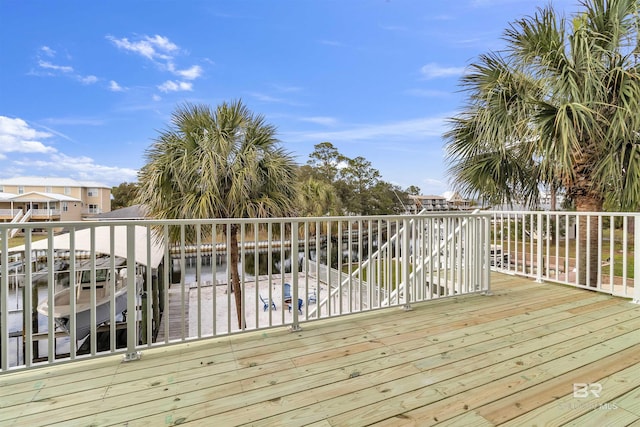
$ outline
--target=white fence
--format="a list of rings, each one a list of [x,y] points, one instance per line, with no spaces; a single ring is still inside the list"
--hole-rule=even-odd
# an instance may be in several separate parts
[[[410,309],[412,304],[431,299],[489,291],[490,214],[440,213],[410,216],[296,218],[259,220],[206,220],[79,222],[33,222],[19,225],[25,230],[23,247],[8,247],[12,224],[0,224],[0,372],[121,352],[126,359],[134,359],[145,348],[253,330],[287,326],[296,331],[308,321],[391,307]],[[232,254],[232,230],[237,229],[238,260]],[[173,229],[178,230],[178,242],[164,245]],[[54,228],[64,227],[69,233],[54,236]],[[45,234],[36,234],[34,230],[45,230]]]
[[[578,214],[571,212],[504,212],[479,213],[443,213],[409,216],[297,218],[264,220],[140,221],[24,223],[24,247],[9,249],[9,237],[17,225],[9,223],[0,224],[0,372],[116,353],[133,360],[145,348],[253,330],[287,326],[296,331],[308,321],[391,307],[408,309],[419,301],[489,291],[489,268],[509,274],[524,275],[538,281],[561,283],[640,301],[640,252],[633,249],[640,236],[640,215],[633,213]],[[232,284],[232,237],[227,231],[238,227],[238,293]],[[171,228],[180,230],[178,241],[165,246]],[[68,234],[54,236],[54,227],[70,230]],[[236,294],[242,317],[236,315]],[[58,299],[67,292],[67,300]]]
[[[640,301],[640,251],[634,251],[634,243],[640,241],[640,215],[636,213],[598,213],[498,211],[492,212],[491,239],[491,264],[498,271],[531,277],[538,281],[555,282],[598,291],[633,299],[636,303]]]

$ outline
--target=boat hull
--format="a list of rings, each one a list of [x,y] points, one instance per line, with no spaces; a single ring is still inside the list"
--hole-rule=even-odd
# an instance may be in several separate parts
[[[104,279],[95,283],[95,288],[91,282],[78,280],[76,286],[56,292],[53,299],[52,316],[57,326],[65,332],[70,333],[73,327],[70,320],[73,316],[72,312],[71,301],[75,301],[75,323],[76,338],[80,340],[85,338],[90,334],[93,314],[95,312],[95,326],[112,321],[111,312],[112,298],[115,304],[113,312],[116,317],[127,309],[127,296],[126,277],[119,274],[114,283],[110,280],[108,272],[95,275]],[[37,307],[38,312],[49,317],[49,300],[44,300]],[[142,276],[136,276],[136,289],[140,289],[143,280]],[[95,296],[95,308],[91,302],[92,292]]]
[[[91,332],[91,308],[86,308],[76,312],[75,320],[76,338],[79,340],[86,338]],[[96,305],[95,313],[96,325],[100,325],[111,320],[111,300],[99,301]],[[126,290],[124,290],[115,296],[115,310],[114,312],[116,316],[126,310],[127,306],[127,295]],[[65,314],[58,314],[54,319],[58,327],[67,333],[71,333],[70,313]]]

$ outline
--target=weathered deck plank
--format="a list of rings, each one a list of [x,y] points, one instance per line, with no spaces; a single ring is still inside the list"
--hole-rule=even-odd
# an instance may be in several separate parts
[[[0,375],[0,425],[169,425],[203,421],[223,425],[431,425],[525,425],[596,424],[615,420],[624,426],[640,420],[640,307],[613,297],[557,285],[539,284],[517,277],[492,274],[493,296],[462,296],[415,305],[412,312],[390,309],[303,324],[303,332],[290,333],[284,327],[145,350],[142,360],[123,364],[116,356]],[[594,407],[594,399],[577,399],[572,395],[574,383],[601,383],[602,395],[597,402],[610,404],[608,410]]]

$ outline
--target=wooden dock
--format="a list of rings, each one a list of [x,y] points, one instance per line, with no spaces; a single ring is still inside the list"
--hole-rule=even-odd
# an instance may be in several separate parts
[[[393,308],[302,324],[303,331],[292,333],[283,327],[145,350],[140,361],[122,363],[119,355],[0,375],[0,426],[40,425],[81,426],[126,425],[131,426],[210,425],[417,426],[523,426],[538,425],[615,426],[640,425],[640,307],[620,298],[559,285],[534,283],[529,279],[493,273],[491,296],[461,296],[415,304],[411,312]]]
[[[168,304],[161,318],[159,325],[158,334],[156,340],[158,342],[164,342],[166,338],[166,331],[169,330],[169,341],[173,340],[177,340],[188,336],[189,326],[189,288],[185,285],[184,296],[184,301],[180,284],[171,284],[168,290]],[[166,324],[168,322],[168,329]]]

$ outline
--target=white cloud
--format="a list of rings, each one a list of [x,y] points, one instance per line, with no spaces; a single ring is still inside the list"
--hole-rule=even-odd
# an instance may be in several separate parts
[[[99,79],[95,76],[93,75],[90,75],[86,76],[79,76],[79,79],[81,83],[87,85],[96,83],[98,80]]]
[[[155,35],[154,37],[145,36],[145,39],[151,44],[157,47],[161,50],[167,52],[172,52],[178,50],[178,46],[171,42],[170,42],[168,38],[159,35]]]
[[[87,180],[103,182],[108,185],[116,185],[123,182],[135,181],[137,178],[137,171],[133,169],[101,165],[96,163],[94,159],[86,156],[73,157],[60,153],[55,153],[46,159],[13,162],[17,165],[27,168],[31,171],[35,169],[41,169],[49,175],[56,175],[56,171],[65,176],[82,180]]]
[[[97,119],[88,117],[62,117],[60,118],[51,118],[43,119],[43,123],[44,122],[50,125],[75,126],[102,126],[105,124],[105,120],[101,118]],[[55,131],[49,129],[50,132],[55,133]]]
[[[119,85],[116,81],[112,80],[109,83],[109,90],[115,92],[120,92],[124,91],[124,88]]]
[[[40,174],[50,176],[62,176],[85,180],[100,181],[112,186],[127,181],[135,181],[137,177],[137,171],[132,169],[97,164],[94,159],[86,156],[72,157],[60,152],[53,147],[47,145],[41,141],[50,138],[54,135],[61,135],[54,131],[44,132],[35,129],[22,119],[0,116],[0,159],[7,159],[7,153],[22,153],[25,158],[8,162],[3,165],[4,174],[10,173],[14,175],[29,174]]]
[[[159,90],[166,93],[168,92],[185,91],[192,91],[192,83],[188,82],[176,81],[169,80],[158,86]]]
[[[301,104],[295,101],[288,98],[277,97],[267,94],[259,92],[246,92],[248,96],[252,97],[259,101],[267,103],[275,103],[288,105],[293,106],[300,106]]]
[[[460,76],[465,73],[466,67],[444,67],[439,65],[435,63],[430,63],[423,66],[420,70],[424,77],[428,79],[435,78],[455,76]]]
[[[74,71],[73,67],[69,66],[63,66],[52,64],[53,63],[47,61],[39,60],[38,65],[42,68],[51,70],[58,71],[65,73],[69,73]]]
[[[108,34],[106,38],[112,42],[117,48],[137,54],[153,62],[162,71],[167,71],[183,80],[194,80],[202,76],[203,72],[203,68],[199,65],[193,65],[184,69],[177,68],[174,61],[174,57],[179,54],[184,52],[174,43],[170,41],[168,37],[158,35],[150,36],[145,35],[136,40],[130,40],[126,37],[122,38],[118,38]],[[159,86],[163,92],[192,90],[190,83],[168,81]]]
[[[56,64],[51,61],[38,58],[38,64],[39,68],[47,71],[42,73],[33,73],[37,75],[58,76],[63,75],[76,80],[82,84],[87,85],[95,84],[100,79],[94,75],[82,75],[76,72],[72,66],[66,65],[60,65]],[[42,46],[38,51],[38,56],[44,55],[50,58],[55,58],[56,52],[47,46]]]
[[[274,97],[269,95],[257,92],[249,92],[248,95],[253,97],[258,100],[263,102],[280,103],[285,103],[285,100],[281,98]]]
[[[306,117],[299,119],[303,121],[314,123],[327,126],[332,126],[334,125],[338,122],[336,118],[330,117],[317,116],[315,117]]]
[[[5,153],[13,152],[28,153],[56,153],[55,148],[46,145],[39,140],[50,138],[53,134],[46,132],[38,131],[29,126],[24,120],[17,118],[11,118],[4,116],[0,116],[0,158],[6,158]]]
[[[285,85],[277,84],[272,84],[271,86],[276,90],[280,92],[290,93],[295,92],[299,92],[303,89],[302,88],[298,86]]]
[[[172,58],[169,54],[179,50],[178,46],[170,41],[167,37],[156,35],[152,37],[145,36],[140,40],[130,42],[128,38],[117,38],[107,34],[106,38],[112,42],[118,48],[138,54],[151,60],[159,59],[168,59]]]
[[[47,46],[42,46],[40,49],[41,52],[45,55],[49,57],[54,57],[56,53],[56,51]]]
[[[168,64],[169,69],[172,73],[188,80],[193,80],[201,76],[203,70],[199,65],[195,65],[187,69],[181,70],[176,70],[173,62]]]
[[[156,101],[160,101],[162,99],[159,95],[155,94],[152,96],[152,100],[158,102]]]
[[[447,115],[440,117],[430,117],[407,120],[383,124],[369,124],[352,126],[351,128],[336,131],[314,132],[291,132],[286,134],[283,139],[294,141],[349,141],[353,142],[383,140],[381,141],[406,140],[412,138],[440,137],[443,133],[446,127],[446,118],[451,115]]]

